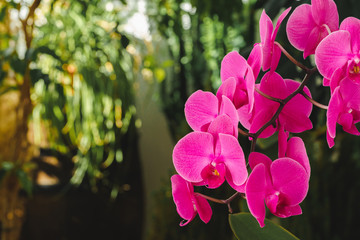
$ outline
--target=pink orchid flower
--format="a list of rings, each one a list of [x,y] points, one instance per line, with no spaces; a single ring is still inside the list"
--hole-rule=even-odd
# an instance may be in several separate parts
[[[284,130],[284,126],[280,125],[277,130],[278,132],[278,158],[285,157],[285,155],[287,147],[287,141],[289,137],[289,132],[288,132]]]
[[[221,118],[223,126],[232,129],[229,133],[229,131],[225,132],[236,137],[238,136],[238,124],[239,120],[237,112],[232,102],[225,96],[221,96],[221,101],[213,94],[210,92],[206,92],[198,90],[190,96],[185,104],[185,116],[187,121],[191,128],[195,131],[201,131],[206,132],[212,122],[216,120],[218,122]]]
[[[216,95],[221,103],[223,95],[230,99],[233,103],[239,114],[245,113],[246,117],[252,111],[254,103],[254,94],[255,80],[254,75],[252,69],[244,58],[238,53],[238,52],[234,51],[227,54],[223,59],[221,65],[221,77],[222,83],[218,90]]]
[[[332,0],[312,0],[311,5],[307,4],[303,4],[297,7],[291,15],[288,20],[286,30],[288,38],[290,42],[293,46],[299,50],[304,51],[303,55],[304,59],[308,56],[315,53],[315,49],[321,41],[323,39],[331,32],[338,30],[339,26],[339,18],[336,3]]]
[[[264,221],[266,212],[264,202],[271,212],[276,216],[284,218],[289,216],[298,215],[302,213],[301,207],[299,205],[304,199],[308,191],[310,174],[310,166],[305,147],[302,140],[297,137],[292,137],[287,144],[286,157],[279,158],[273,161],[265,155],[257,152],[250,153],[249,162],[252,171],[247,181],[245,192],[249,209],[252,215],[256,218],[259,223],[260,227],[264,227]]]
[[[275,39],[278,31],[282,22],[289,12],[291,8],[288,8],[280,15],[278,19],[274,28],[273,24],[269,16],[263,11],[260,18],[259,29],[260,27],[260,35],[261,43],[255,45],[250,55],[248,60],[250,65],[254,68],[255,75],[258,75],[259,65],[261,65],[264,72],[270,68],[272,72],[277,68],[281,55],[281,50],[278,45],[275,44]]]
[[[309,118],[312,110],[312,104],[303,97],[302,95],[298,94],[287,103],[286,103],[279,116],[276,123],[276,127],[271,125],[262,132],[259,137],[266,138],[272,135],[278,128],[282,127],[287,131],[295,133],[298,133],[312,128],[312,124]],[[299,87],[300,83],[290,79],[283,79],[277,72],[267,72],[262,79],[258,86],[260,91],[274,98],[285,99]],[[255,108],[253,120],[251,121],[250,133],[255,133],[266,123],[273,117],[279,106],[279,103],[262,96],[257,92],[255,95]],[[311,96],[309,89],[305,87],[304,92],[309,96]]]
[[[188,134],[180,140],[175,146],[173,152],[173,161],[176,171],[186,180],[197,184],[198,185],[205,185],[209,188],[218,188],[225,180],[232,186],[241,186],[245,181],[247,177],[247,173],[244,155],[238,141],[234,136],[222,133],[219,129],[222,125],[215,122],[209,126],[210,132],[193,132]]]
[[[354,135],[360,135],[360,133],[357,129],[355,125],[356,123],[360,122],[360,85],[356,84],[348,78],[343,79],[339,86],[335,88],[329,103],[327,113],[327,141],[330,148],[334,147],[334,139],[336,135],[336,123],[342,125],[344,131]]]
[[[187,220],[186,222],[182,221],[179,226],[184,226],[193,220],[198,213],[200,218],[204,223],[208,223],[210,221],[212,214],[212,210],[207,200],[199,195],[195,194],[193,185],[182,178],[180,175],[176,174],[171,177],[173,199],[176,205],[178,214],[184,219]]]
[[[360,83],[360,20],[353,17],[348,17],[340,24],[340,30],[332,33],[321,41],[315,52],[315,61],[319,71],[325,79],[334,79],[334,74],[337,75],[335,79],[341,79],[346,76],[359,85]],[[338,74],[342,69],[346,69],[344,75],[339,77]],[[334,83],[332,88],[335,89]]]

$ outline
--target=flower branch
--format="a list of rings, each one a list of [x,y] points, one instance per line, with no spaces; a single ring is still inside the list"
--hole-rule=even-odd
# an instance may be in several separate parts
[[[300,94],[302,95],[310,102],[314,105],[322,109],[327,110],[328,108],[328,106],[322,104],[316,101],[309,96],[303,91],[301,91]]]
[[[284,100],[283,99],[275,98],[263,92],[259,89],[255,87],[255,91],[257,92],[264,97],[275,102],[277,102],[281,104],[284,104]]]
[[[251,133],[249,133],[239,128],[238,129],[239,134],[240,134],[246,137],[250,137],[253,138],[253,134]]]
[[[292,62],[297,66],[299,67],[308,73],[312,69],[310,69],[301,63],[299,62],[286,51],[280,43],[276,42],[275,43],[280,49],[283,54]]]
[[[231,204],[231,202],[239,196],[245,198],[244,194],[239,193],[241,192],[237,192],[235,193],[227,199],[224,200],[215,198],[199,193],[195,193],[195,194],[200,196],[210,201],[222,204],[226,204],[228,207],[229,213],[233,213],[233,211],[230,204]]]

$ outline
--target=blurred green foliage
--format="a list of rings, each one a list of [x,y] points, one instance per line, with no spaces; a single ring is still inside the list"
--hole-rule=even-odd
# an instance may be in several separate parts
[[[9,76],[9,72],[20,76],[25,74],[26,64],[30,62],[31,98],[34,107],[32,117],[34,125],[34,143],[53,152],[55,156],[63,155],[62,160],[69,159],[75,163],[71,183],[78,185],[85,181],[95,191],[99,183],[107,187],[113,198],[119,193],[124,191],[123,186],[130,174],[129,169],[134,157],[132,152],[137,151],[136,146],[132,146],[137,137],[136,125],[140,124],[136,117],[134,84],[135,80],[134,69],[140,66],[134,62],[134,57],[127,49],[133,40],[122,31],[124,25],[133,12],[124,1],[65,1],[41,1],[41,14],[36,17],[30,47],[26,49],[21,40],[21,31],[13,33],[1,31],[1,41],[0,82]],[[17,1],[8,1],[1,5],[0,21],[13,12],[21,14],[22,9],[31,7]],[[16,88],[17,84],[8,86],[4,83],[0,89],[1,95]]]
[[[73,184],[80,184],[86,175],[92,186],[96,186],[96,180],[107,179],[109,173],[106,169],[111,165],[124,166],[124,142],[128,139],[126,134],[133,123],[135,113],[133,83],[134,82],[132,57],[126,50],[129,40],[126,35],[119,31],[119,26],[125,22],[125,18],[119,9],[109,11],[105,10],[105,1],[99,1],[88,4],[81,1],[63,2],[60,6],[53,6],[46,19],[48,23],[40,27],[35,39],[36,45],[33,57],[37,59],[38,71],[50,78],[36,78],[35,89],[36,96],[41,101],[34,110],[35,113],[39,112],[40,120],[50,120],[52,125],[52,146],[61,152],[75,156],[75,170],[72,180]],[[119,182],[107,182],[118,186],[113,191],[119,191]]]
[[[132,142],[130,138],[136,138],[135,119],[136,112],[134,96],[133,56],[125,49],[130,43],[130,39],[122,32],[121,28],[131,13],[122,11],[127,5],[118,5],[106,10],[106,5],[111,1],[93,1],[90,5],[84,1],[65,1],[61,3],[52,5],[46,17],[47,23],[40,27],[36,35],[33,58],[38,66],[33,71],[37,71],[38,76],[34,85],[36,100],[40,100],[34,110],[34,116],[39,116],[37,123],[49,120],[51,132],[50,137],[51,147],[75,160],[75,169],[71,182],[78,185],[86,178],[95,189],[98,180],[110,188],[112,197],[116,197],[117,193],[123,191],[122,186],[128,173],[127,169],[132,160],[128,153],[134,150],[128,143]]]

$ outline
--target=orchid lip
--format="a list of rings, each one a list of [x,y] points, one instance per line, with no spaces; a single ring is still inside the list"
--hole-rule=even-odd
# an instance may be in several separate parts
[[[350,79],[356,82],[359,82],[360,72],[360,60],[358,56],[354,56],[351,60],[348,61],[348,65],[347,69],[348,75]]]

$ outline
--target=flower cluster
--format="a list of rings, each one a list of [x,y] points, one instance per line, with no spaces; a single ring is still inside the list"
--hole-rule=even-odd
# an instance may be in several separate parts
[[[339,18],[336,5],[333,0],[312,0],[310,4],[302,4],[293,11],[288,20],[286,30],[289,41],[297,49],[303,52],[304,59],[314,54],[316,67],[311,69],[296,61],[276,40],[278,30],[291,9],[286,9],[279,17],[275,25],[263,10],[259,24],[261,42],[255,44],[247,60],[237,52],[230,52],[224,58],[221,64],[221,85],[216,94],[199,90],[191,95],[185,105],[186,120],[193,131],[181,139],[176,145],[173,151],[173,161],[177,174],[171,178],[174,199],[179,215],[187,221],[184,225],[191,221],[198,213],[202,221],[206,223],[210,220],[212,213],[208,200],[217,201],[210,197],[194,192],[194,186],[205,186],[212,189],[217,188],[226,181],[236,192],[234,196],[243,196],[247,201],[251,213],[263,228],[266,208],[277,217],[286,217],[302,214],[300,205],[308,191],[310,175],[310,165],[303,140],[292,135],[314,128],[309,118],[314,104],[327,110],[327,142],[331,148],[334,144],[337,123],[341,125],[345,131],[356,135],[360,134],[355,126],[360,120],[360,20],[352,17],[347,18],[339,25]],[[311,98],[311,93],[305,85],[317,70],[323,77],[323,85],[329,87],[331,94],[328,107],[320,104]],[[284,78],[275,71],[283,54],[305,71],[305,76],[302,82]],[[278,132],[278,159],[272,160],[262,153],[254,151],[257,138],[267,138]],[[238,140],[239,134],[247,137],[251,142],[250,154],[247,161]],[[257,81],[260,70],[265,73],[261,79]],[[229,203],[229,200],[219,200],[218,202]]]

